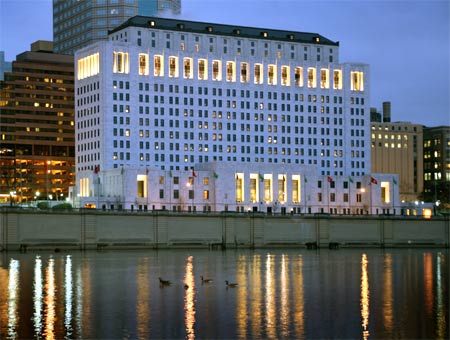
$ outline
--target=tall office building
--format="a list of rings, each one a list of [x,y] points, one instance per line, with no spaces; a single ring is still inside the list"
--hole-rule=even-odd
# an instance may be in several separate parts
[[[74,185],[74,156],[75,152],[74,127],[74,75],[73,56],[60,55],[52,53],[52,42],[39,41],[31,44],[31,50],[18,55],[12,66],[12,72],[5,72],[5,81],[1,82],[0,99],[0,164],[1,171],[0,184],[0,194],[3,200],[16,202],[50,198],[59,199],[67,197],[69,186]]]
[[[9,62],[5,60],[5,55],[4,51],[0,51],[0,80],[3,80],[4,78],[4,73],[6,72],[10,72],[12,68],[12,62]]]
[[[435,202],[440,199],[442,202],[449,203],[450,199],[450,126],[440,126],[436,127],[424,127],[424,200]]]
[[[152,166],[164,169],[188,168],[196,164],[211,161],[226,161],[316,165],[320,174],[345,175],[360,175],[370,172],[370,122],[368,64],[339,63],[339,44],[317,34],[242,27],[137,16],[111,32],[109,41],[91,45],[76,53],[77,129],[77,166],[79,170],[94,169],[97,165],[104,169],[111,169],[123,166]],[[95,117],[94,124],[86,124]],[[97,145],[95,149],[87,146],[93,144]]]
[[[258,165],[291,165],[299,168],[314,167],[318,176],[355,176],[364,176],[370,172],[370,125],[368,64],[339,62],[339,44],[318,34],[236,26],[137,16],[110,32],[109,40],[90,45],[76,52],[76,98],[77,181],[85,181],[85,174],[123,169],[144,168],[172,171],[186,171],[203,163],[218,162]]]
[[[178,15],[181,11],[181,0],[85,0],[81,1],[77,0],[53,0],[53,29],[54,49],[55,53],[66,54],[73,54],[76,50],[93,42],[101,40],[106,40],[108,36],[108,31],[118,26],[130,18],[136,15],[156,16],[168,13]]]
[[[418,124],[414,124],[407,122],[385,122],[385,116],[382,122],[371,122],[371,170],[375,173],[398,174],[398,182],[393,184],[398,185],[400,201],[408,202],[412,202],[416,201],[423,190],[423,126]]]

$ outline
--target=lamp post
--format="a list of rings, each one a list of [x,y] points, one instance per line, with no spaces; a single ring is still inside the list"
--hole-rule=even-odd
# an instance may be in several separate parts
[[[193,187],[191,183],[189,181],[186,185],[188,189],[188,200],[190,195],[191,186]],[[191,208],[193,212],[194,198],[194,197],[192,194],[191,201],[191,207],[193,208]]]

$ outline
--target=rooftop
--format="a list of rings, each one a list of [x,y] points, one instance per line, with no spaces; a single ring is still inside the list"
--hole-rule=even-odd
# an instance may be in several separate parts
[[[109,35],[128,27],[134,27],[155,28],[174,31],[214,35],[239,37],[258,39],[262,39],[280,41],[289,41],[299,43],[308,43],[322,45],[330,45],[339,46],[339,42],[335,42],[324,37],[318,33],[314,33],[290,31],[272,29],[220,24],[190,21],[175,19],[169,19],[157,17],[135,16],[109,32]]]

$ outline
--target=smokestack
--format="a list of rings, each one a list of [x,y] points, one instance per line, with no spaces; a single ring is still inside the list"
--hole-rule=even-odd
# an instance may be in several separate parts
[[[391,103],[389,102],[384,102],[382,103],[383,111],[383,122],[391,122]]]

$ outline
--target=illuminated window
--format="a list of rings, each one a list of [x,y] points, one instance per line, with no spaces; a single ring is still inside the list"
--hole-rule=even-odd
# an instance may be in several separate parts
[[[169,59],[169,77],[179,77],[179,76],[178,57],[172,56],[170,56]]]
[[[386,203],[390,203],[390,182],[381,182],[380,186],[381,188],[381,202]]]
[[[340,70],[334,70],[333,73],[333,89],[342,89],[342,71]]]
[[[184,72],[184,78],[189,79],[193,79],[193,62],[192,58],[184,58],[183,62]]]
[[[271,85],[276,85],[277,83],[277,69],[276,65],[268,65],[268,84]]]
[[[139,54],[139,75],[148,75],[149,73],[149,58],[148,54]]]
[[[236,194],[236,202],[243,202],[244,200],[244,183],[243,179],[244,175],[241,173],[237,174],[236,174],[235,180]]]
[[[327,69],[321,69],[320,72],[321,78],[320,83],[320,87],[323,88],[329,88],[329,70]]]
[[[207,80],[208,78],[207,64],[207,60],[205,59],[199,59],[198,62],[198,79],[201,80]]]
[[[240,79],[241,83],[248,83],[249,81],[249,64],[245,62],[243,62],[239,65],[241,65],[240,75]]]
[[[304,85],[303,72],[303,68],[301,67],[296,67],[295,70],[295,85],[298,86],[303,87]]]
[[[265,173],[263,182],[264,184],[264,201],[267,203],[272,202],[273,198],[272,189],[272,175],[270,174],[266,174]]]
[[[129,72],[129,64],[128,53],[120,52],[113,52],[114,61],[113,62],[113,73],[124,73],[128,74]]]
[[[317,84],[316,73],[316,69],[314,68],[308,68],[307,73],[308,71],[308,87],[311,88],[316,88]]]
[[[154,58],[154,76],[164,76],[164,69],[163,60],[163,56],[159,55],[155,55]]]
[[[280,174],[278,176],[278,200],[281,204],[282,203],[286,202],[286,192],[287,186],[286,179],[286,175]]]
[[[222,62],[219,60],[213,60],[212,65],[212,80],[219,81],[223,80],[222,79]]]
[[[299,203],[300,201],[300,176],[298,175],[293,175],[292,178],[292,202],[295,203]]]
[[[97,53],[92,55],[82,58],[78,60],[78,70],[77,76],[78,80],[85,79],[85,78],[97,75],[99,72],[99,53]]]
[[[290,67],[288,66],[282,66],[281,69],[281,85],[284,86],[290,86]]]
[[[351,90],[354,91],[364,91],[364,77],[363,72],[353,71],[355,72],[351,72]]]
[[[231,61],[227,61],[226,66],[226,81],[229,82],[235,82],[236,80],[236,67],[235,62]]]
[[[263,71],[262,64],[255,64],[254,67],[254,83],[257,84],[263,84]]]
[[[210,196],[209,198],[209,190],[203,190],[203,199],[205,200],[209,200]]]
[[[259,175],[257,174],[250,174],[250,201],[253,203],[255,203],[259,201]]]

